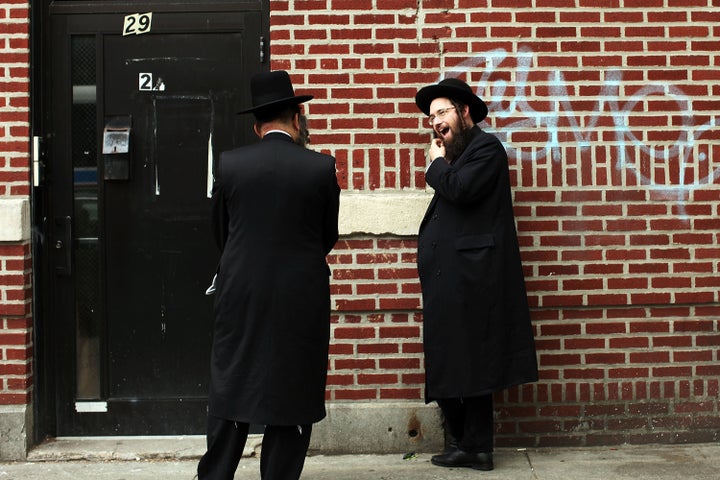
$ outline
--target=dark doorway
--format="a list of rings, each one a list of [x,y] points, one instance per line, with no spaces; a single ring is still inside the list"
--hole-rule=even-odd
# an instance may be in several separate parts
[[[46,20],[50,27],[45,49],[45,129],[44,136],[46,172],[42,193],[45,308],[39,322],[39,397],[43,435],[109,435],[196,434],[204,432],[212,319],[212,297],[204,295],[214,273],[219,254],[213,242],[209,222],[209,193],[214,163],[220,151],[252,141],[250,118],[235,113],[249,102],[248,82],[251,75],[267,66],[262,52],[268,15],[259,2],[230,7],[230,3],[182,4],[175,2],[142,2],[141,13],[126,2],[111,9],[113,2],[76,2],[51,2]]]

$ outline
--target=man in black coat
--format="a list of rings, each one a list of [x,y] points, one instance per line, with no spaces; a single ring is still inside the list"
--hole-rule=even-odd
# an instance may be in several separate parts
[[[217,241],[222,253],[217,275],[208,417],[207,451],[198,465],[199,480],[231,480],[241,457],[250,424],[265,425],[261,457],[261,478],[268,480],[298,479],[302,470],[313,424],[324,418],[330,322],[329,270],[325,258],[338,239],[339,186],[336,182],[335,158],[303,148],[300,105],[312,96],[296,96],[288,75],[284,70],[257,74],[251,79],[252,107],[240,113],[253,112],[256,118],[254,131],[262,140],[258,143],[222,153],[215,171],[212,219]]]
[[[442,411],[451,442],[447,451],[430,459],[435,465],[450,467],[470,467],[482,470],[493,470],[493,392],[523,383],[536,381],[538,377],[536,355],[512,206],[507,155],[500,141],[476,126],[487,114],[487,107],[464,82],[454,77],[418,90],[415,100],[419,109],[427,115],[434,136],[429,149],[431,163],[426,171],[426,183],[436,190],[420,226],[418,241],[418,269],[423,293],[424,346],[426,369],[426,402],[437,401]]]

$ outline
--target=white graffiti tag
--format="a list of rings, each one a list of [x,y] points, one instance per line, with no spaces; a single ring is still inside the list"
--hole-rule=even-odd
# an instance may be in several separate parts
[[[535,161],[549,157],[556,162],[562,161],[563,147],[571,145],[581,151],[588,151],[597,140],[598,131],[604,129],[609,131],[602,141],[612,147],[615,168],[625,169],[635,175],[638,183],[667,191],[668,195],[680,197],[683,192],[712,184],[720,175],[720,158],[713,159],[713,151],[718,156],[720,109],[696,115],[693,110],[693,98],[685,95],[679,86],[650,81],[627,90],[635,89],[631,95],[620,94],[629,85],[624,85],[622,71],[605,71],[592,108],[580,110],[572,107],[579,100],[574,94],[576,87],[566,80],[562,72],[555,70],[541,84],[546,84],[549,91],[547,104],[538,96],[530,97],[531,88],[538,83],[528,80],[536,58],[531,50],[524,48],[511,57],[504,49],[489,51],[460,63],[444,75],[457,77],[470,72],[482,71],[482,76],[474,86],[478,95],[485,99],[494,118],[502,120],[503,125],[495,132],[506,144],[510,156],[520,161]],[[545,144],[522,148],[513,141],[513,133],[539,130],[544,133]],[[654,115],[672,116],[677,124],[672,127],[643,126],[642,119]],[[510,67],[514,72],[515,80],[511,83],[496,74],[501,66],[505,73]],[[659,141],[642,137],[648,129],[664,130]],[[664,112],[648,111],[648,101],[665,106]],[[611,124],[599,122],[610,118]],[[514,58],[516,65],[508,65]],[[668,104],[675,107],[667,111]],[[668,130],[677,129],[677,134]],[[655,175],[656,170],[664,173]]]

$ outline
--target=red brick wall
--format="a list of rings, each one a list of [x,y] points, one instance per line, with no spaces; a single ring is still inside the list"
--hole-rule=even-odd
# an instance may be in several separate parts
[[[412,99],[418,88],[447,76],[461,76],[487,101],[491,113],[482,127],[502,138],[510,157],[517,222],[537,342],[541,381],[497,395],[498,445],[578,445],[719,440],[718,379],[720,375],[720,191],[716,182],[720,167],[720,2],[711,0],[271,0],[271,68],[290,70],[297,90],[317,97],[307,105],[314,147],[336,155],[343,189],[370,194],[424,190],[425,146],[430,136]],[[328,398],[333,402],[423,399],[420,294],[415,270],[415,239],[356,235],[342,240],[330,257],[333,269],[333,340]]]
[[[25,1],[0,0],[0,201],[11,198],[27,198],[30,192],[29,171],[29,3]],[[29,403],[32,387],[32,336],[30,275],[31,271],[30,250],[29,241],[0,241],[0,405],[24,405]],[[11,218],[11,222],[21,225],[21,218]]]
[[[30,278],[31,266],[29,245],[7,245],[0,242],[0,293],[2,300],[0,304],[0,405],[23,405],[29,403],[32,384],[32,323],[30,315]]]

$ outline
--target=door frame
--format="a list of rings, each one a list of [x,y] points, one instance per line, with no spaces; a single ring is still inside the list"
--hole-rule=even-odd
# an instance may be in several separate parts
[[[40,163],[42,176],[37,181],[31,197],[33,216],[34,366],[34,430],[36,442],[69,431],[61,425],[71,405],[61,403],[59,399],[73,398],[74,383],[63,380],[74,374],[64,370],[75,362],[74,336],[65,331],[69,323],[68,312],[73,311],[74,282],[56,282],[56,268],[59,260],[55,244],[63,235],[54,219],[73,215],[72,193],[62,189],[72,189],[72,180],[66,180],[64,187],[58,180],[59,173],[52,163],[53,153],[63,148],[67,157],[70,143],[59,135],[61,115],[53,111],[54,99],[69,94],[70,84],[69,39],[72,34],[116,33],[118,17],[125,14],[148,12],[167,14],[162,33],[215,33],[232,30],[240,22],[231,14],[260,13],[260,30],[265,48],[262,61],[258,58],[258,70],[267,70],[269,63],[269,3],[261,0],[244,1],[216,0],[210,2],[174,0],[170,2],[70,1],[36,0],[32,2],[31,34],[32,50],[31,126],[32,136],[39,138],[41,147]],[[97,64],[98,123],[102,120],[103,79],[101,62]],[[219,21],[210,26],[198,20],[189,28],[187,15],[210,14]],[[113,433],[104,431],[97,434]]]

